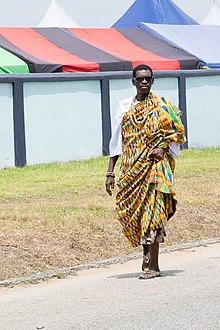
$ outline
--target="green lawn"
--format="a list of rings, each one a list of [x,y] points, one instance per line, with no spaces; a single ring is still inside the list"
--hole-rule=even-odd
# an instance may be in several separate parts
[[[0,219],[0,250],[1,254],[0,267],[1,271],[0,280],[6,279],[58,267],[70,266],[96,259],[100,259],[130,253],[138,251],[131,247],[122,234],[120,225],[117,220],[114,197],[108,196],[105,191],[105,174],[108,162],[108,157],[102,157],[85,161],[33,166],[28,166],[21,169],[17,168],[9,168],[0,171],[1,186],[0,197],[1,204]],[[176,214],[169,222],[167,228],[167,240],[165,244],[171,244],[219,236],[220,209],[219,205],[220,195],[220,148],[185,150],[181,152],[181,156],[176,162],[176,183],[178,202],[178,210]]]

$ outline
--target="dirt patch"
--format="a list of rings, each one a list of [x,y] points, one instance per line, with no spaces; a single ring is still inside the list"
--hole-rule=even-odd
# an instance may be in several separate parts
[[[97,260],[140,252],[141,248],[133,249],[120,230],[121,226],[117,220],[114,197],[108,197],[104,189],[104,182],[108,159],[103,157],[98,159],[88,161],[8,170],[0,171],[1,186],[0,197],[1,204],[0,217],[0,280],[3,280],[62,267],[69,267]],[[212,150],[190,150],[182,153],[182,157],[176,161],[176,183],[178,202],[177,212],[167,225],[167,234],[166,241],[163,246],[215,237],[220,237],[220,214],[219,210],[220,182],[220,149]]]
[[[1,273],[0,280],[8,279],[41,271],[49,270],[60,267],[67,267],[88,262],[94,260],[100,260],[115,256],[124,255],[141,251],[140,248],[133,249],[121,232],[121,226],[115,218],[115,213],[113,210],[110,219],[101,218],[93,220],[75,219],[75,223],[64,224],[48,223],[38,219],[28,219],[9,221],[10,224],[1,236],[0,252],[1,256],[0,265]],[[174,244],[220,236],[220,216],[217,207],[193,206],[182,206],[180,205],[176,214],[167,224],[167,237],[164,246]]]

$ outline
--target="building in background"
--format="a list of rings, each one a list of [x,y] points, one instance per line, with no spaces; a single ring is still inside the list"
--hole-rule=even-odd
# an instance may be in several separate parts
[[[110,27],[119,19],[134,2],[134,0],[92,0],[94,1],[86,0],[56,0],[57,5],[78,25],[82,27]],[[0,0],[0,4],[2,9],[0,12],[0,26],[2,27],[6,26],[27,27],[35,27],[39,25],[51,4],[51,0],[19,0],[19,6],[17,0]],[[198,22],[202,22],[211,8],[214,2],[214,0],[173,0],[173,2],[183,10],[187,14]],[[220,0],[215,0],[217,6],[220,8]]]

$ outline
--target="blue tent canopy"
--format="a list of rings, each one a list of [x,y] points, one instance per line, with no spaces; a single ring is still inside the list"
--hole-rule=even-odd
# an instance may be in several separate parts
[[[172,25],[166,25],[154,24],[140,23],[139,28],[149,33],[153,36],[159,39],[167,42],[171,45],[178,48],[182,49],[187,52],[195,56],[200,59],[200,66],[207,66],[210,68],[220,68],[220,25],[175,25],[175,27]]]
[[[193,25],[198,23],[186,14],[176,5],[170,0],[136,0],[119,20],[115,22],[112,26],[114,28],[128,28],[137,27],[140,22],[143,22],[159,24],[177,24],[186,25],[188,24]]]

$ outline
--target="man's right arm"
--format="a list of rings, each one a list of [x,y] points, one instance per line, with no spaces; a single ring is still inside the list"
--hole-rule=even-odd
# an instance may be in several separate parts
[[[115,177],[114,170],[116,163],[118,159],[122,153],[122,136],[121,132],[122,122],[123,115],[129,110],[133,97],[130,97],[130,98],[120,101],[117,110],[116,119],[116,123],[113,134],[110,141],[109,147],[110,155],[109,166],[106,175],[106,189],[107,193],[111,196],[114,189],[115,183]]]
[[[106,176],[106,184],[105,182],[106,188],[106,192],[111,196],[114,189],[115,183],[115,178],[114,169],[116,164],[119,157],[119,155],[115,155],[117,156],[110,157],[109,162],[108,171],[107,169]]]

